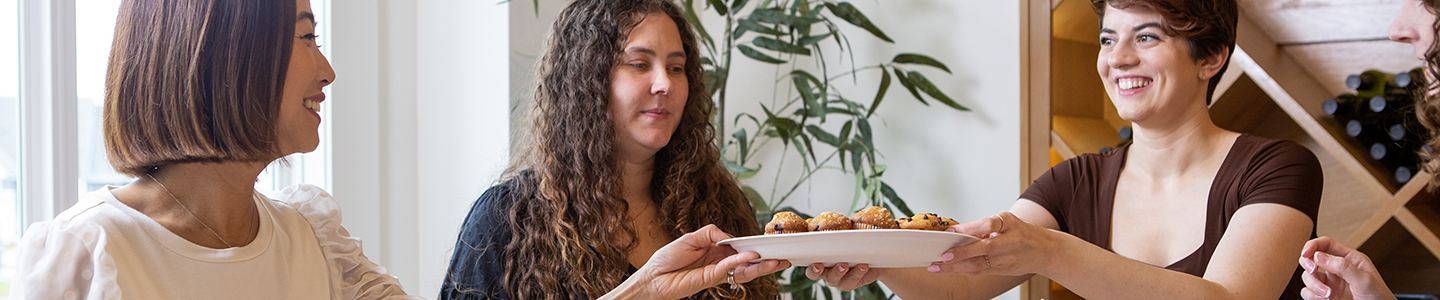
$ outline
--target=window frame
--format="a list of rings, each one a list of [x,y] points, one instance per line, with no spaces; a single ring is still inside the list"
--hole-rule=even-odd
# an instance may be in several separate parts
[[[78,180],[78,139],[76,82],[75,73],[75,0],[20,0],[19,48],[20,67],[19,102],[21,115],[19,121],[20,148],[18,196],[21,233],[33,223],[49,219],[62,209],[74,204],[80,195],[74,185]]]

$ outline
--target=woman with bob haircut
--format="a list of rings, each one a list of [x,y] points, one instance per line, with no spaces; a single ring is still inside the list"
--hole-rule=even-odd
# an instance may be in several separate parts
[[[124,0],[120,7],[107,73],[103,131],[108,159],[117,171],[139,179],[122,187],[107,186],[83,195],[76,204],[49,221],[31,225],[20,245],[20,266],[13,296],[18,299],[367,299],[406,297],[397,280],[363,254],[360,242],[342,228],[338,203],[317,186],[303,185],[287,188],[274,200],[255,191],[255,181],[269,163],[289,154],[313,151],[319,143],[318,128],[324,87],[335,81],[335,73],[316,45],[315,20],[308,0]]]

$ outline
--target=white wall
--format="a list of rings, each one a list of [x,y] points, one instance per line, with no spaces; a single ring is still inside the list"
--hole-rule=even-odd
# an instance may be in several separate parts
[[[345,226],[365,242],[365,253],[399,277],[408,292],[426,297],[437,295],[461,223],[474,200],[490,183],[507,162],[509,75],[505,47],[495,46],[506,40],[508,24],[507,7],[487,1],[446,0],[410,1],[346,0],[332,6],[332,60],[338,75],[331,106],[334,110],[332,192],[345,208]]]
[[[942,0],[860,1],[852,1],[900,45],[887,45],[853,26],[841,25],[852,38],[857,63],[869,64],[887,61],[900,51],[924,53],[943,61],[956,73],[952,76],[936,71],[924,71],[939,87],[974,111],[968,113],[920,105],[898,84],[893,85],[878,115],[884,120],[875,124],[874,133],[890,168],[885,177],[915,211],[934,211],[963,221],[986,217],[1007,209],[1020,192],[1020,95],[1021,88],[1020,5],[1017,1]],[[511,73],[512,103],[524,104],[533,86],[533,63],[542,48],[543,37],[564,1],[542,1],[539,18],[535,16],[529,1],[511,1]],[[733,68],[727,116],[743,111],[761,115],[759,103],[770,101],[772,95],[787,96],[789,85],[774,86],[775,67],[738,58]],[[835,172],[818,174],[808,188],[802,188],[788,204],[807,212],[848,211],[854,182],[847,176]],[[845,93],[868,104],[880,74],[871,72],[861,77],[858,85],[842,87]],[[763,194],[768,194],[778,161],[776,147],[763,154],[763,164],[771,170],[749,181]],[[708,30],[716,31],[723,26],[723,19],[703,15]],[[795,175],[799,161],[791,156],[785,176]],[[1018,292],[1012,291],[1000,299],[1018,299]]]

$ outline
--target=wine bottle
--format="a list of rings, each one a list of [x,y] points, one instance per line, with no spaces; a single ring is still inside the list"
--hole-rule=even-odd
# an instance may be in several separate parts
[[[1360,119],[1352,119],[1345,124],[1345,132],[1357,145],[1364,146],[1368,146],[1373,143],[1382,142],[1389,140],[1389,135],[1385,131],[1385,124],[1382,120],[1375,118],[1362,118]]]
[[[1338,95],[1334,98],[1327,99],[1322,102],[1322,111],[1327,115],[1337,119],[1345,119],[1346,122],[1357,114],[1363,111],[1369,110],[1369,105],[1368,100],[1359,97],[1354,94],[1347,94]]]
[[[1371,112],[1382,114],[1398,114],[1408,110],[1415,103],[1409,94],[1387,94],[1385,95],[1378,95],[1370,97],[1368,101],[1368,107]]]
[[[1395,75],[1380,71],[1371,69],[1358,74],[1353,74],[1348,76],[1345,81],[1347,89],[1355,90],[1357,95],[1363,98],[1367,98],[1386,93],[1389,83]]]

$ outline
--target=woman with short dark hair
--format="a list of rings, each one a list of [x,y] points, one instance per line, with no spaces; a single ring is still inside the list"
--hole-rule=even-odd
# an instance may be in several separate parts
[[[363,254],[361,244],[342,227],[338,203],[320,188],[308,185],[287,188],[277,200],[255,192],[255,181],[267,164],[289,154],[313,151],[318,145],[322,89],[334,81],[336,75],[316,44],[315,23],[309,0],[125,0],[120,6],[107,76],[103,128],[106,152],[115,170],[139,179],[123,187],[108,186],[83,195],[77,203],[51,220],[31,225],[20,245],[20,263],[12,294],[17,299],[369,299],[406,296],[397,280]]]
[[[991,298],[1038,274],[1055,280],[1081,296],[1094,299],[1296,299],[1302,286],[1293,254],[1313,235],[1323,182],[1320,164],[1310,151],[1295,143],[1228,131],[1213,124],[1207,106],[1234,50],[1238,12],[1236,0],[1091,0],[1101,19],[1100,52],[1096,60],[1097,72],[1120,117],[1130,122],[1134,130],[1133,143],[1106,154],[1087,154],[1062,162],[1036,180],[1009,210],[997,216],[955,226],[951,230],[982,237],[980,241],[948,250],[927,269],[870,270],[866,265],[825,269],[813,265],[806,274],[842,288],[853,288],[877,279],[904,298]]]

